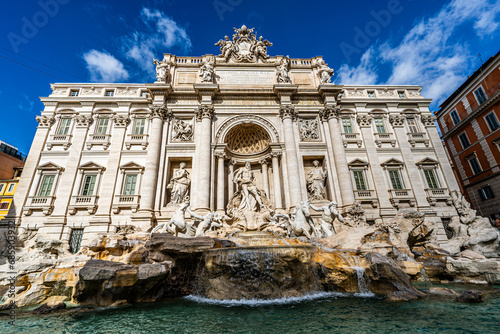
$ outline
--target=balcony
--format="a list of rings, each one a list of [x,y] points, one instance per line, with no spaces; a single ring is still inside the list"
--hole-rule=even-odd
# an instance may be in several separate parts
[[[143,150],[147,149],[148,143],[148,135],[146,134],[128,134],[125,144],[128,151],[130,149],[132,145],[141,145]]]
[[[67,134],[65,135],[51,135],[48,140],[46,146],[47,144],[47,150],[51,150],[54,146],[63,146],[64,150],[67,150],[71,145],[71,141],[72,135]]]
[[[395,147],[396,143],[396,141],[392,133],[374,133],[375,138],[375,142],[378,148],[382,147],[382,144],[386,143],[390,143],[392,147]]]
[[[428,201],[430,205],[434,206],[439,201],[447,202],[445,203],[448,205],[452,205],[452,198],[449,193],[449,190],[446,188],[425,188],[426,196]]]
[[[87,210],[89,214],[93,214],[96,212],[97,208],[97,201],[99,197],[95,195],[89,196],[84,196],[78,195],[80,196],[72,196],[68,209],[70,214],[73,215],[79,210]]]
[[[377,208],[378,206],[378,200],[377,198],[374,190],[354,190],[355,200],[358,202],[363,203],[367,203],[371,204],[373,208]]]
[[[23,209],[23,213],[28,216],[32,214],[34,210],[35,211],[42,211],[44,215],[50,215],[52,212],[54,207],[53,203],[56,197],[52,196],[48,196],[44,197],[38,196],[29,196],[26,204]]]
[[[91,134],[86,144],[87,149],[89,150],[93,147],[91,146],[102,145],[104,149],[106,151],[110,144],[110,140],[111,136],[110,134]]]
[[[358,148],[361,148],[362,146],[362,141],[361,137],[359,133],[342,133],[343,143],[344,147],[347,148],[349,144],[356,144]]]
[[[408,134],[407,132],[409,144],[413,147],[415,147],[417,143],[425,143],[423,144],[427,147],[429,147],[429,140],[426,133],[424,132],[419,133],[415,133],[409,132]]]
[[[113,205],[113,212],[116,214],[120,213],[121,210],[126,209],[132,210],[132,211],[136,213],[139,208],[140,199],[140,195],[116,195],[115,198]]]
[[[456,125],[452,120],[450,115],[449,121],[446,121],[443,127],[443,134],[442,138],[445,139],[453,133],[463,127],[464,125],[469,124],[471,119],[473,118],[489,106],[491,106],[494,102],[500,98],[500,82],[499,82],[485,92],[487,99],[484,103],[481,104],[477,101],[465,108],[466,110],[459,115],[460,120]]]
[[[408,203],[411,207],[415,206],[415,199],[411,190],[412,189],[389,189],[390,200],[393,206],[397,208],[399,208],[401,203]]]

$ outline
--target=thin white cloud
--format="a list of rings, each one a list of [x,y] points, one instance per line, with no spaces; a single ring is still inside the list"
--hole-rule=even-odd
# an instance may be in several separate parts
[[[174,20],[158,10],[152,10],[147,8],[143,8],[140,17],[146,29],[140,31],[136,31],[123,39],[124,43],[124,47],[127,57],[137,62],[143,69],[147,69],[150,73],[154,71],[153,58],[158,57],[165,52],[174,47],[186,52],[190,51],[192,48],[191,40],[185,29],[177,24]]]
[[[474,60],[474,56],[468,48],[451,38],[464,23],[469,22],[473,30],[479,38],[486,38],[498,29],[498,14],[500,10],[500,0],[452,0],[432,17],[419,20],[400,42],[388,41],[376,44],[369,48],[362,57],[359,66],[351,67],[345,64],[340,67],[339,72],[340,83],[355,83],[367,75],[368,83],[374,83],[374,78],[380,83],[385,83],[381,80],[377,80],[376,64],[382,63],[390,66],[390,74],[385,84],[414,84],[424,86],[423,95],[438,101],[443,99],[455,89],[477,65]]]
[[[106,51],[102,52],[94,49],[87,52],[83,55],[86,65],[91,77],[91,81],[102,82],[114,82],[122,80],[126,80],[129,76],[122,63],[117,59]]]
[[[376,69],[374,63],[374,48],[369,48],[362,56],[360,64],[356,67],[352,68],[345,64],[340,67],[338,71],[338,79],[342,84],[349,85],[359,84],[360,85],[368,85],[377,83],[377,78]]]
[[[19,109],[27,112],[30,113],[33,111],[34,103],[34,101],[29,98],[28,95],[24,94],[23,95],[23,99],[19,102],[18,107]]]

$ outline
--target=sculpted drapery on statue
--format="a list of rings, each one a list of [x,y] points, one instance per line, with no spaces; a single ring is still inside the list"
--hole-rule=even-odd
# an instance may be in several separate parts
[[[265,41],[261,35],[258,39],[254,33],[255,28],[248,29],[244,24],[240,29],[234,28],[235,33],[232,40],[227,36],[225,36],[224,40],[219,40],[215,45],[220,47],[222,60],[226,62],[231,61],[237,62],[254,63],[260,61],[265,62],[269,57],[267,54],[267,47],[274,45],[266,39]]]
[[[191,181],[190,179],[189,172],[185,168],[186,164],[182,162],[179,167],[179,170],[175,171],[174,174],[167,187],[171,192],[171,203],[177,204],[185,202],[189,200],[189,189]]]
[[[251,162],[246,162],[245,166],[237,169],[234,174],[233,182],[239,185],[241,196],[241,202],[239,206],[239,210],[246,210],[254,212],[258,211],[266,206],[262,202],[261,194],[255,185],[255,180],[254,175],[251,169]]]
[[[215,60],[212,58],[206,58],[201,67],[199,76],[202,78],[202,82],[205,83],[215,83],[216,79],[215,66]]]
[[[324,60],[322,59],[321,59],[318,64],[319,64],[318,73],[319,71],[320,80],[322,84],[332,83],[331,82],[331,77],[334,73],[334,70],[327,66]]]
[[[276,70],[276,74],[277,80],[279,84],[287,84],[285,83],[291,84],[292,82],[289,76],[290,65],[290,61],[289,57],[284,57],[281,61]]]
[[[310,170],[306,178],[308,191],[309,193],[309,198],[311,201],[322,200],[326,199],[325,182],[327,175],[327,171],[319,166],[319,161],[314,159],[313,164],[314,168]]]
[[[155,60],[153,61],[156,66],[156,74],[157,82],[166,83],[168,83],[170,78],[169,73],[170,75],[170,64],[164,61],[158,61],[157,59],[153,59]]]

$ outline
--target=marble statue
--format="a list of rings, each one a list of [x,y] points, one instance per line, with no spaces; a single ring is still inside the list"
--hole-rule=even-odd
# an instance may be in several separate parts
[[[287,83],[291,84],[292,82],[289,76],[290,64],[290,60],[288,56],[282,59],[276,70],[277,83],[281,84],[285,84]]]
[[[263,36],[260,36],[258,40],[255,44],[252,50],[255,54],[257,57],[261,57],[265,60],[271,57],[267,54],[267,48],[268,46],[272,46],[273,44],[267,40],[263,40]]]
[[[220,40],[214,45],[219,46],[220,46],[221,56],[226,60],[224,61],[228,61],[232,55],[232,54],[236,52],[236,48],[234,43],[230,40],[230,38],[226,35],[224,40]]]
[[[334,70],[329,67],[326,65],[324,60],[322,58],[319,62],[319,66],[318,70],[320,78],[321,84],[324,84],[331,83],[331,77],[334,73]]]
[[[243,211],[249,211],[256,212],[265,207],[262,201],[261,192],[257,188],[255,184],[255,180],[254,175],[251,169],[251,163],[247,161],[244,166],[237,169],[234,173],[233,182],[238,185],[242,195],[240,204],[239,209]]]
[[[310,207],[316,211],[322,211],[321,226],[321,231],[322,237],[328,237],[336,234],[336,232],[333,224],[336,217],[343,224],[344,220],[341,214],[337,208],[337,203],[332,201],[328,204],[320,207],[317,207],[311,204],[310,203]]]
[[[154,63],[156,66],[156,74],[157,82],[166,83],[168,82],[169,78],[170,68],[170,64],[164,61],[159,61],[156,59],[154,59]]]
[[[189,206],[189,201],[181,204],[175,212],[171,219],[167,223],[158,225],[153,229],[152,233],[169,233],[177,237],[179,233],[189,234],[190,230],[190,226],[185,219],[185,213]]]
[[[292,233],[292,227],[290,215],[289,215],[285,213],[276,213],[274,210],[270,212],[269,216],[270,224],[277,227],[281,228],[286,231],[286,236],[290,237]]]
[[[195,237],[199,237],[204,235],[207,231],[222,227],[223,225],[223,221],[222,223],[223,217],[217,213],[209,212],[203,216],[197,214],[193,212],[188,207],[188,213],[193,217],[200,220],[195,233]]]
[[[310,239],[312,236],[314,223],[311,218],[309,208],[310,204],[309,201],[303,201],[296,205],[292,214],[293,220],[291,221],[292,227],[294,233],[296,237],[303,235]]]
[[[179,170],[175,171],[173,176],[170,181],[167,187],[171,192],[171,203],[178,204],[187,201],[189,198],[189,189],[191,181],[189,173],[185,168],[186,164],[187,163],[181,162],[179,168]]]
[[[313,164],[314,168],[310,170],[306,177],[308,193],[309,195],[309,199],[313,201],[326,199],[325,182],[327,175],[327,171],[319,166],[319,161],[314,159]]]
[[[199,75],[202,79],[203,84],[204,83],[215,83],[216,76],[215,71],[215,62],[212,58],[207,58],[203,63],[200,69],[200,73]]]
[[[173,123],[172,130],[172,139],[175,141],[191,141],[193,138],[193,127],[191,122],[189,122],[179,119],[175,119]]]

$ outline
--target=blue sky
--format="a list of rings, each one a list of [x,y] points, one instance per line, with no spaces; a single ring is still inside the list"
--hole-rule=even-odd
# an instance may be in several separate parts
[[[163,53],[198,56],[206,54],[219,54],[219,49],[213,44],[226,35],[232,35],[233,27],[250,26],[274,44],[267,52],[271,55],[287,55],[291,57],[306,58],[321,55],[335,71],[334,82],[338,84],[411,84],[424,85],[423,96],[434,99],[431,109],[437,111],[439,103],[451,94],[479,65],[500,50],[500,0],[398,0],[314,1],[208,0],[200,1],[162,0],[127,1],[121,0],[100,1],[88,0],[26,0],[12,1],[4,5],[0,14],[0,101],[2,108],[2,121],[0,125],[0,139],[18,147],[23,153],[28,153],[37,125],[35,117],[44,108],[38,97],[50,95],[50,82],[151,82],[155,80],[152,57],[161,58]]]

